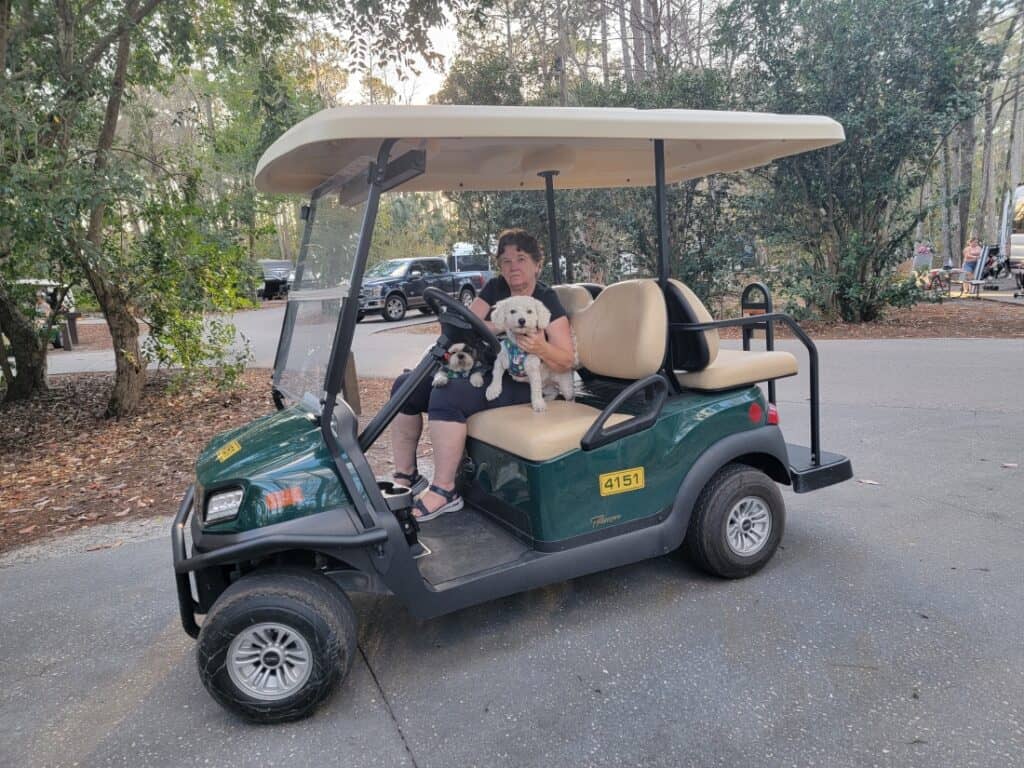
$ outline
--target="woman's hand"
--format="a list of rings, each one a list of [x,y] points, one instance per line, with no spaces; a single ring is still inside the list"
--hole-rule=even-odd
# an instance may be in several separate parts
[[[567,318],[562,317],[550,324],[545,332],[533,332],[516,337],[516,342],[519,347],[528,353],[537,355],[554,371],[559,373],[572,371],[574,356],[570,328]]]
[[[549,345],[543,332],[537,331],[531,331],[523,334],[517,334],[515,338],[517,346],[527,353],[537,355],[543,359],[547,350]]]

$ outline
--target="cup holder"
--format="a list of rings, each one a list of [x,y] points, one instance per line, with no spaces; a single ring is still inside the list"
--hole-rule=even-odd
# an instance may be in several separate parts
[[[410,488],[387,481],[378,481],[378,486],[389,508],[393,512],[397,512],[411,507],[412,503],[412,494]]]

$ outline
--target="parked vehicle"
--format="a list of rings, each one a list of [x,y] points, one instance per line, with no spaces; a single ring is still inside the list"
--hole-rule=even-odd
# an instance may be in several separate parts
[[[379,312],[386,321],[398,321],[404,318],[408,309],[416,308],[428,315],[432,311],[424,298],[425,289],[432,287],[456,298],[468,307],[488,278],[485,272],[479,270],[451,272],[445,257],[420,257],[388,260],[375,265],[366,271],[360,293],[360,317],[371,312]]]
[[[264,285],[257,292],[258,297],[266,299],[285,298],[295,278],[295,268],[290,260],[260,260],[258,263],[262,270]]]
[[[346,593],[362,591],[395,596],[417,617],[428,618],[541,586],[675,552],[686,553],[701,569],[725,579],[749,576],[768,564],[782,539],[786,513],[778,483],[804,494],[851,478],[850,460],[821,449],[818,357],[814,343],[791,317],[773,311],[767,288],[745,289],[740,306],[763,314],[715,322],[692,290],[669,276],[669,221],[664,215],[667,184],[718,172],[732,172],[843,141],[843,127],[829,118],[683,110],[435,106],[373,106],[330,109],[309,118],[269,147],[258,165],[255,184],[263,192],[312,194],[296,284],[288,300],[272,381],[277,412],[219,436],[204,447],[172,527],[172,549],[182,624],[197,643],[198,673],[211,695],[230,711],[263,723],[307,716],[345,677],[357,651],[357,618]],[[466,508],[420,525],[411,514],[411,490],[377,478],[366,456],[420,384],[434,376],[454,341],[469,341],[496,354],[501,345],[486,324],[449,292],[426,286],[421,298],[440,318],[441,333],[405,382],[362,429],[343,393],[352,383],[351,347],[379,199],[387,190],[546,190],[548,211],[554,211],[553,177],[565,188],[653,186],[658,276],[601,286],[555,285],[571,315],[581,367],[577,400],[551,402],[543,414],[524,404],[484,411],[468,421],[467,454],[459,481]],[[808,351],[810,446],[786,444],[779,423],[772,382],[797,373],[797,357],[771,348],[774,324],[784,323]],[[743,350],[719,349],[718,328],[743,328]],[[750,351],[750,330],[764,330],[767,352]]]

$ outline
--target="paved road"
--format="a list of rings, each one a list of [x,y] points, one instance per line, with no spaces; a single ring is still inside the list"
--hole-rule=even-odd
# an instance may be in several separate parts
[[[405,350],[414,349],[421,354],[431,340],[430,336],[408,335],[394,332],[402,328],[421,324],[430,320],[412,309],[407,319],[397,323],[389,323],[376,316],[368,317],[357,326],[353,347],[355,351],[360,375],[376,377],[393,377],[418,359],[418,354],[409,355]],[[241,336],[249,343],[253,358],[249,366],[272,368],[284,312],[284,303],[273,302],[258,310],[237,313],[231,318]],[[114,356],[112,350],[74,351],[51,350],[48,356],[48,374],[114,371]]]
[[[360,656],[343,687],[314,718],[272,729],[245,725],[225,713],[205,693],[194,670],[193,643],[178,629],[166,539],[0,568],[5,630],[0,637],[0,764],[9,766],[265,766],[625,766],[1020,766],[1024,752],[1024,567],[1024,474],[1002,463],[1024,464],[1024,406],[1015,396],[1024,377],[1024,341],[823,341],[823,428],[826,447],[850,454],[861,480],[804,496],[785,493],[789,514],[783,548],[763,572],[745,581],[716,582],[667,557],[536,590],[428,622],[415,621],[391,598],[359,599]],[[781,418],[790,441],[802,441],[806,425],[804,381],[780,383]]]

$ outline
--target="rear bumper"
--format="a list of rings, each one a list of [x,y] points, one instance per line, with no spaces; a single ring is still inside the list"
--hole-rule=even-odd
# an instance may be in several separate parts
[[[821,451],[819,462],[815,464],[812,460],[811,451],[808,447],[786,443],[789,471],[793,490],[797,493],[804,493],[816,490],[848,480],[853,477],[852,464],[848,458],[839,454]]]

